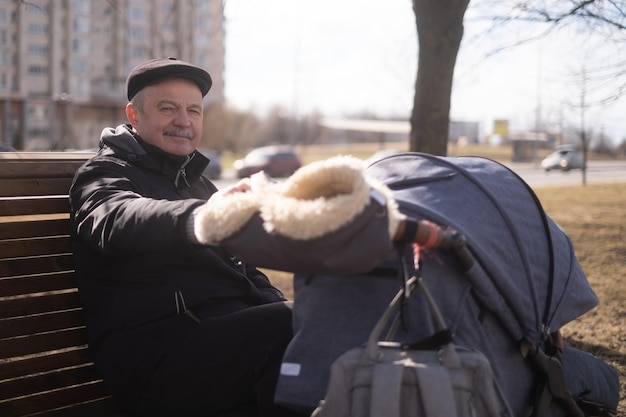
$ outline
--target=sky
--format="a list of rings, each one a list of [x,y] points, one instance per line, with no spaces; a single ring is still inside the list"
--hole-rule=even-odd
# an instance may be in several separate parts
[[[225,0],[226,29],[226,99],[234,108],[262,113],[277,105],[293,115],[302,116],[318,111],[328,118],[350,117],[367,113],[383,117],[408,119],[412,108],[417,64],[417,39],[414,15],[410,0]],[[475,19],[476,13],[470,8],[465,17],[465,33],[455,68],[451,109],[452,120],[479,121],[483,134],[491,134],[494,119],[507,119],[512,131],[531,130],[541,122],[556,126],[580,124],[579,102],[583,90],[581,69],[605,59],[584,46],[588,41],[569,31],[495,54],[490,54],[500,45],[503,37],[514,41],[521,37],[519,28],[494,36],[485,34],[486,23]],[[610,106],[589,108],[585,113],[585,124],[605,133],[617,142],[626,137],[626,100],[622,99]]]

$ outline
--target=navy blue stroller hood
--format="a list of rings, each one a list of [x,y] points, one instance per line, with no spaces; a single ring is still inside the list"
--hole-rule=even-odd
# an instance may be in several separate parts
[[[491,160],[476,157],[444,158],[429,155],[408,153],[393,156],[377,161],[366,169],[366,175],[376,179],[388,186],[405,214],[430,220],[456,229],[466,237],[468,246],[476,261],[472,269],[467,272],[475,293],[499,318],[515,340],[525,340],[534,344],[541,344],[549,334],[597,305],[597,300],[577,260],[569,237],[544,212],[539,201],[526,183],[509,169]]]
[[[403,153],[378,160],[364,170],[365,176],[388,187],[403,214],[421,220],[426,220],[455,229],[464,236],[475,263],[465,272],[451,254],[442,250],[422,251],[419,271],[453,332],[455,343],[481,351],[489,358],[495,374],[514,415],[526,415],[534,391],[535,377],[531,368],[520,352],[520,345],[542,346],[553,332],[592,309],[599,302],[577,260],[570,239],[562,229],[546,215],[535,195],[525,182],[507,167],[488,159],[476,157],[440,157],[416,153]],[[324,397],[330,365],[342,353],[365,342],[372,328],[402,283],[398,278],[398,258],[393,256],[371,271],[354,275],[296,273],[294,280],[294,336],[285,354],[275,399],[280,403],[309,410]],[[417,293],[408,303],[406,313],[408,324],[405,334],[396,334],[396,339],[411,342],[431,335],[429,313]],[[576,388],[576,394],[608,391],[601,386]],[[582,381],[592,381],[588,374]],[[615,380],[612,369],[609,380]]]

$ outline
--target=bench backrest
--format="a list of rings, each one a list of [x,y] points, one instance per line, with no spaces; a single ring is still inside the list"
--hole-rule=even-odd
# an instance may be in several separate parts
[[[87,353],[87,340],[73,267],[69,235],[69,212],[68,191],[75,171],[91,154],[75,153],[0,153],[0,416],[15,417],[33,415],[51,417],[55,416],[108,417],[119,416],[113,411],[112,402]]]

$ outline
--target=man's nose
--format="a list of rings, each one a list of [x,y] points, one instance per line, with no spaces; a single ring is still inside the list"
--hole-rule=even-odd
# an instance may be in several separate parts
[[[174,121],[176,125],[183,126],[189,126],[190,124],[191,119],[188,114],[185,110],[179,110],[176,114],[175,120]]]

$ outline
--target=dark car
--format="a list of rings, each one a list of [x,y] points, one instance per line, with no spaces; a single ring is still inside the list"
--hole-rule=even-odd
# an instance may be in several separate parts
[[[558,169],[564,171],[568,171],[572,169],[583,169],[583,157],[582,153],[573,149],[561,149],[563,150],[558,150],[552,153],[542,160],[541,165],[543,169],[547,172],[553,169]]]
[[[3,143],[0,143],[0,152],[15,152],[15,149],[11,146],[7,144]]]
[[[205,169],[203,173],[205,176],[212,180],[216,180],[221,178],[222,174],[222,166],[221,159],[219,155],[216,151],[209,149],[199,149],[200,154],[201,153],[210,160],[210,162]]]
[[[247,177],[257,172],[262,171],[272,177],[281,177],[288,176],[292,174],[301,167],[301,162],[299,157],[291,147],[285,146],[268,146],[255,149],[247,154],[244,159],[236,160],[233,165],[238,178],[242,178]]]

